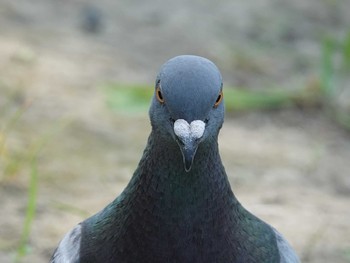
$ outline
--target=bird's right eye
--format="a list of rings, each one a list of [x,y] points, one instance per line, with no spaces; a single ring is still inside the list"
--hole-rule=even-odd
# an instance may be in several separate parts
[[[162,104],[164,103],[164,98],[161,91],[160,87],[159,86],[157,87],[155,93],[156,91],[156,97],[158,101]]]

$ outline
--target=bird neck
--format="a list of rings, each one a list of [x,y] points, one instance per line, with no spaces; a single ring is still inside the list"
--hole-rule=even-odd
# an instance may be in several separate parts
[[[269,226],[260,221],[244,209],[239,203],[232,192],[218,152],[217,137],[202,143],[198,149],[192,168],[189,172],[185,172],[180,150],[176,144],[162,139],[159,135],[151,133],[147,146],[138,167],[124,192],[104,209],[84,223],[84,231],[91,234],[85,237],[82,250],[89,258],[97,254],[103,254],[109,261],[114,255],[118,262],[236,262],[246,262],[247,251],[251,248],[260,248],[273,243],[275,239]],[[248,255],[252,258],[263,258],[258,262],[279,262],[270,259],[270,247],[266,254],[262,255],[259,249],[253,251]],[[279,252],[274,251],[276,258]],[[269,256],[267,261],[262,257]]]
[[[171,222],[178,223],[177,220],[196,220],[196,215],[201,215],[206,214],[208,217],[220,215],[224,216],[231,211],[227,208],[239,205],[231,190],[218,150],[217,137],[210,138],[206,141],[199,145],[192,168],[189,172],[185,171],[181,153],[177,143],[172,140],[167,140],[153,132],[152,132],[140,163],[124,193],[127,198],[125,207],[132,211],[146,208],[163,218],[165,222]],[[160,210],[158,214],[156,210]]]

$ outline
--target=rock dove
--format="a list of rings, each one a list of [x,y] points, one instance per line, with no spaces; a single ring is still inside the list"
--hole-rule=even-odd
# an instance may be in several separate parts
[[[164,263],[168,262],[195,263],[234,263],[267,262],[294,263],[300,261],[289,244],[278,231],[249,212],[239,203],[232,191],[218,151],[218,135],[224,120],[223,85],[221,75],[216,65],[206,58],[190,55],[183,55],[171,59],[162,66],[156,79],[154,92],[149,113],[152,129],[143,155],[133,176],[121,195],[99,212],[76,226],[62,240],[51,258],[51,262],[58,263],[83,262],[111,262],[134,263],[141,262]]]

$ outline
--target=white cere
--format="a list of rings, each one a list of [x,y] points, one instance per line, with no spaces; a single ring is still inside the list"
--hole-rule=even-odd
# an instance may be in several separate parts
[[[203,121],[199,120],[195,120],[191,122],[190,126],[191,134],[193,138],[198,139],[202,137],[205,129],[205,123]]]
[[[186,120],[182,119],[179,119],[175,121],[174,126],[174,131],[177,136],[182,139],[198,139],[202,137],[205,129],[205,124],[203,121],[199,120],[195,120],[190,123],[192,124],[189,124]]]

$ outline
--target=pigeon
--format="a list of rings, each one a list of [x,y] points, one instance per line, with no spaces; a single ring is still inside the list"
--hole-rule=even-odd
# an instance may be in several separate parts
[[[140,262],[165,263],[179,262],[184,263],[254,263],[295,263],[300,262],[297,255],[284,237],[274,228],[258,218],[244,208],[234,195],[219,154],[218,135],[224,121],[224,107],[223,84],[221,73],[215,64],[206,58],[192,55],[181,55],[171,59],[162,66],[157,76],[149,113],[150,121],[152,128],[142,157],[130,181],[122,193],[102,210],[79,224],[66,234],[53,254],[50,263],[88,263],[92,262],[115,263],[136,263]]]

